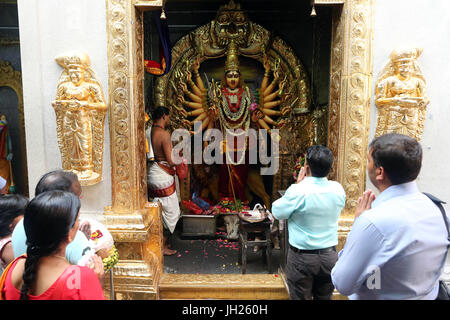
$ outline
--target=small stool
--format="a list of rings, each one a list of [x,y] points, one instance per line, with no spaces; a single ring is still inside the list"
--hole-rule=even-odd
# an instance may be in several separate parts
[[[263,253],[263,261],[266,260],[269,274],[271,271],[271,255],[272,251],[271,234],[270,227],[271,223],[269,219],[263,220],[265,221],[251,223],[240,219],[239,232],[239,241],[240,245],[239,250],[239,262],[242,266],[242,274],[246,274],[246,265],[247,261],[246,256],[248,247],[253,247],[258,246],[262,247]],[[262,240],[248,241],[248,233],[263,233],[266,239]]]

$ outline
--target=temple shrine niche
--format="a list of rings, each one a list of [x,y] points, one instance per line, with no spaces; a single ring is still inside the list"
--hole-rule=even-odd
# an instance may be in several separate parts
[[[311,85],[312,75],[318,68],[318,61],[310,62],[308,71],[296,53],[300,46],[295,49],[286,43],[283,38],[251,20],[248,14],[240,4],[231,1],[220,7],[213,20],[185,34],[173,45],[171,70],[165,75],[149,80],[146,105],[148,113],[155,106],[168,106],[171,110],[171,131],[182,128],[190,131],[193,137],[197,134],[205,138],[209,129],[220,129],[224,139],[227,131],[241,129],[244,135],[252,130],[266,129],[267,137],[259,135],[254,141],[247,136],[239,146],[237,135],[235,148],[228,150],[224,142],[220,147],[223,164],[196,163],[189,165],[188,178],[180,182],[180,206],[185,215],[190,212],[188,203],[199,198],[206,201],[210,208],[221,207],[219,214],[236,213],[240,210],[252,208],[257,203],[264,204],[270,211],[271,203],[280,196],[279,191],[287,188],[293,182],[293,173],[298,156],[306,151],[307,147],[314,144],[326,144],[327,134],[327,101],[319,105],[317,97],[313,96]],[[249,164],[249,151],[253,148],[265,148],[270,150],[273,142],[279,143],[279,154],[277,160],[279,167],[274,174],[261,175],[261,168],[269,166],[258,161]],[[317,50],[321,39],[317,38],[308,43],[308,50]],[[319,26],[309,27],[315,32],[326,23],[331,24],[331,18]],[[203,152],[215,141],[203,141]],[[203,210],[203,214],[211,214],[211,210]],[[192,152],[190,160],[192,164],[195,156]],[[321,95],[328,99],[328,91]],[[170,19],[170,8],[165,7]],[[277,129],[279,134],[274,134],[273,129]],[[312,57],[318,52],[311,52]]]
[[[273,34],[262,26],[251,21],[242,6],[232,1],[220,8],[214,20],[207,24],[197,28],[177,41],[172,50],[172,68],[168,74],[156,79],[153,105],[166,105],[172,112],[172,129],[185,128],[192,131],[194,121],[201,121],[203,131],[209,128],[246,129],[250,128],[275,129],[280,129],[280,169],[273,177],[273,186],[267,192],[271,199],[277,196],[277,192],[290,184],[296,157],[312,144],[320,142],[324,143],[326,139],[326,115],[311,107],[311,97],[310,78],[304,66],[293,49],[279,36]],[[233,69],[240,69],[239,86],[230,90],[225,77],[225,72]],[[205,165],[197,166],[190,166],[190,175],[201,180],[205,174]],[[181,188],[181,199],[188,199],[192,194],[191,181],[187,180]],[[232,98],[242,106],[233,113]],[[252,104],[258,105],[257,111],[251,111]],[[231,90],[238,90],[238,94],[233,94]],[[248,176],[252,176],[251,169]]]

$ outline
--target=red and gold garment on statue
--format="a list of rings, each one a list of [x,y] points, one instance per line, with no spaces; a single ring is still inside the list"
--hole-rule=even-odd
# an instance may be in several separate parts
[[[3,190],[8,190],[11,182],[10,175],[10,164],[7,158],[11,151],[11,139],[9,135],[8,128],[6,120],[1,119],[0,122],[0,176],[6,180],[7,182]]]
[[[224,132],[224,140],[232,139],[233,145],[226,146],[223,155],[223,163],[220,168],[219,177],[219,196],[224,197],[235,197],[245,202],[246,198],[245,191],[247,178],[249,169],[248,160],[248,153],[247,138],[244,137],[238,138],[239,134],[230,134]],[[250,106],[251,102],[250,95],[248,88],[241,87],[234,90],[230,90],[226,87],[222,88],[223,98],[222,108],[219,117],[224,129],[230,129],[235,130],[242,129],[242,132],[246,132],[249,128],[250,122]]]

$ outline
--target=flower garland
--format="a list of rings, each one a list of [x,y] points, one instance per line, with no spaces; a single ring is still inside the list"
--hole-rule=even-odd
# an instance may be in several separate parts
[[[250,106],[250,111],[252,112],[256,110],[259,106],[260,94],[258,89],[254,89],[253,91],[250,91],[252,99],[252,102]]]
[[[301,153],[297,159],[295,165],[293,175],[294,180],[298,180],[297,179],[300,169],[304,166],[305,160],[305,154]]]
[[[242,87],[235,93],[231,92],[227,87],[223,88],[223,93],[225,98],[227,102],[227,106],[229,107],[230,111],[234,113],[238,112],[240,108],[244,90]],[[230,98],[230,96],[237,96],[238,100],[237,103],[231,103]]]
[[[103,259],[104,270],[105,272],[109,270],[114,266],[116,265],[119,259],[119,255],[118,251],[114,245],[113,246],[109,252],[109,256]]]
[[[248,204],[248,201],[242,201],[238,199],[237,198],[235,203],[232,198],[228,197],[224,197],[226,198],[221,198],[219,203],[214,207],[217,208],[220,213],[225,214],[233,214],[241,212],[243,210],[249,210],[250,208]]]

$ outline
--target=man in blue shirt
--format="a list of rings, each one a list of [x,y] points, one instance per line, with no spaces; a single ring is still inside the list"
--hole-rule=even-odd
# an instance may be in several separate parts
[[[345,204],[345,191],[338,182],[330,181],[326,178],[331,168],[333,159],[331,151],[323,146],[316,145],[309,148],[306,155],[305,164],[301,169],[296,183],[289,187],[283,197],[275,201],[272,206],[273,216],[277,219],[287,219],[290,245],[287,258],[286,273],[290,299],[295,300],[314,299],[330,300],[334,289],[330,275],[331,270],[336,262],[337,256],[335,247],[338,243],[338,217]]]
[[[429,198],[420,192],[415,181],[421,169],[422,155],[422,148],[416,140],[407,136],[398,134],[387,134],[374,139],[369,146],[368,163],[368,175],[373,185],[379,190],[380,194],[376,198],[372,190],[367,190],[358,201],[354,222],[343,249],[339,253],[339,259],[332,271],[332,280],[337,290],[351,299],[393,299],[397,300],[412,299],[436,299],[438,292],[438,283],[446,258],[448,242],[446,228],[440,210]]]

